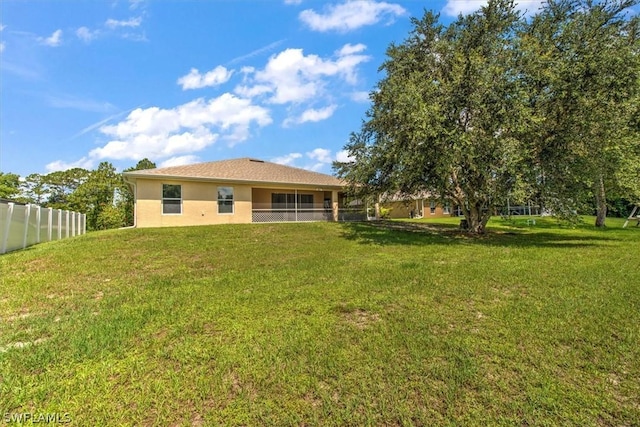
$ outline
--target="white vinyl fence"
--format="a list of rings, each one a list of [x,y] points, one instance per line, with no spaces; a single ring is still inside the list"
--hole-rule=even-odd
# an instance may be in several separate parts
[[[58,209],[44,208],[37,205],[24,205],[16,203],[0,201],[0,254],[30,246],[38,243],[61,239],[86,233],[86,215]]]

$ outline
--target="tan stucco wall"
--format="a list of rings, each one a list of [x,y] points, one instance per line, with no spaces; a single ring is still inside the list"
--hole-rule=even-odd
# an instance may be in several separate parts
[[[136,186],[136,227],[153,227],[239,223],[251,223],[251,186],[225,183],[187,181],[167,180],[153,180],[137,179]],[[177,184],[182,186],[182,214],[162,214],[162,184]],[[233,187],[234,191],[234,214],[218,214],[217,191],[218,186]]]
[[[436,204],[435,214],[431,214],[430,207],[430,200],[424,198],[424,202],[420,200],[407,202],[392,202],[382,203],[381,206],[385,208],[392,208],[389,214],[390,218],[410,218],[410,211],[414,209],[414,215],[419,215],[424,205],[424,208],[422,214],[424,218],[431,218],[448,217],[452,216],[453,210],[451,207],[450,213],[445,213],[443,207],[438,204]]]

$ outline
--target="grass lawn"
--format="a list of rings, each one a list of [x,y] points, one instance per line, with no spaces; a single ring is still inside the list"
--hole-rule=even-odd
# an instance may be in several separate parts
[[[456,231],[457,220],[394,222],[378,225],[355,223],[265,224],[157,229],[131,229],[93,233],[0,256],[0,416],[31,415],[66,414],[72,425],[354,425],[510,425],[640,426],[640,227],[621,228],[622,221],[608,219],[609,229],[596,231],[590,224],[571,229],[546,218],[529,227],[523,219],[511,223],[493,218],[487,236],[472,239]]]

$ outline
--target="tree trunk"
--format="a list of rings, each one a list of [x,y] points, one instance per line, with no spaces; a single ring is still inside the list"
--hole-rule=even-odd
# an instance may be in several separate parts
[[[482,210],[475,205],[471,205],[468,211],[465,211],[465,220],[466,218],[468,228],[467,229],[468,232],[474,234],[484,234],[485,230],[485,226],[489,218],[484,218],[482,214]]]
[[[595,193],[596,197],[596,207],[597,209],[595,225],[597,227],[605,227],[606,215],[607,213],[606,196],[603,178],[601,174],[596,184],[596,189]]]

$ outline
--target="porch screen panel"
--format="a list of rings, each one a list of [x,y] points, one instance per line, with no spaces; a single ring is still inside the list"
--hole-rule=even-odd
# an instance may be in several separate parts
[[[271,204],[272,202],[272,209],[287,209],[287,194],[277,193],[272,193]]]
[[[272,193],[272,209],[296,209],[296,194],[290,193]],[[297,194],[297,207],[300,209],[313,209],[313,194]]]
[[[303,208],[304,209],[313,209],[313,194],[299,194],[299,202],[300,200],[299,206]]]

